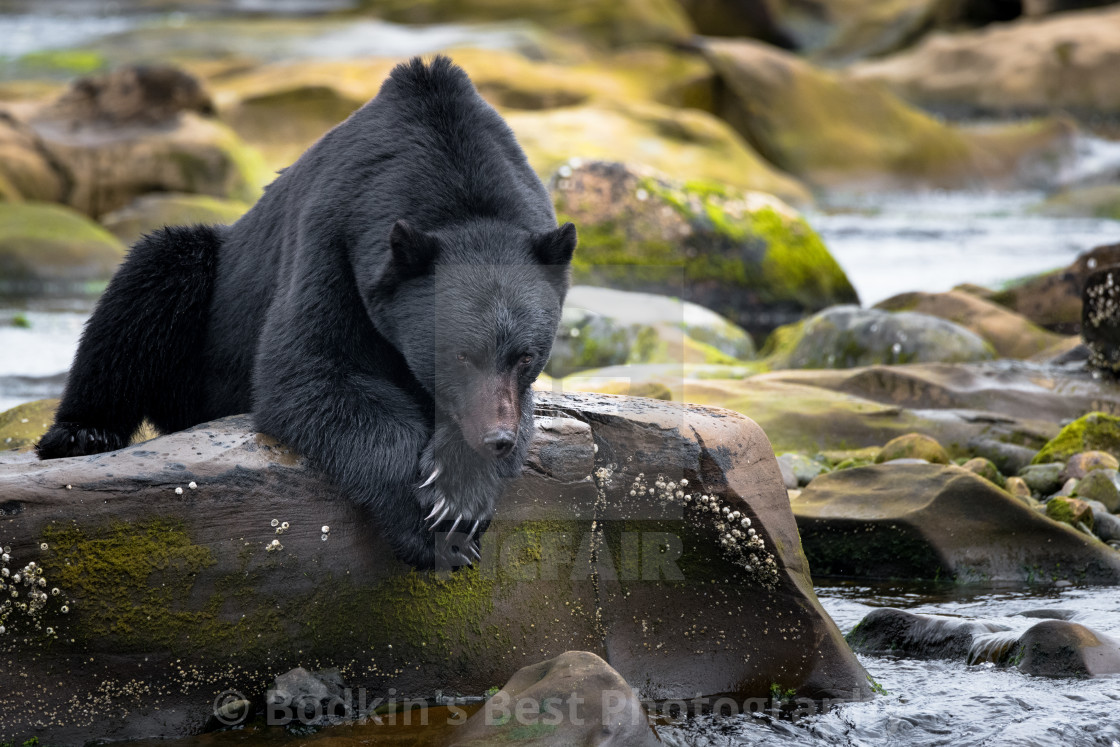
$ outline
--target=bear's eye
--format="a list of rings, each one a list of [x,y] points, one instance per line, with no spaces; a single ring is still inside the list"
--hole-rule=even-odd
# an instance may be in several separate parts
[[[528,353],[522,356],[520,360],[520,364],[526,366],[531,364],[535,359],[535,355]]]
[[[460,362],[466,362],[468,357],[465,352],[460,352],[456,354],[456,359]]]

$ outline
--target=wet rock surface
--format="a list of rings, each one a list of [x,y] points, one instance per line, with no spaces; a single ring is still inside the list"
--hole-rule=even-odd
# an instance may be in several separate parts
[[[54,595],[35,617],[9,617],[0,646],[0,676],[25,683],[19,694],[0,692],[4,736],[33,732],[53,744],[83,743],[89,739],[195,734],[211,718],[213,698],[228,688],[259,698],[258,685],[297,666],[337,667],[347,684],[424,698],[437,691],[478,695],[519,668],[576,649],[601,656],[646,699],[694,697],[696,693],[765,696],[774,681],[802,696],[859,699],[870,696],[866,675],[816,601],[782,478],[766,437],[753,422],[728,411],[606,396],[539,395],[538,436],[524,474],[502,495],[477,568],[455,573],[417,573],[400,564],[377,536],[375,521],[347,504],[291,451],[252,430],[246,417],[227,418],[108,454],[40,463],[25,453],[7,452],[0,468],[0,540],[19,564],[36,562]],[[59,671],[70,671],[58,690]]]
[[[453,735],[449,747],[466,747],[508,743],[523,745],[591,744],[604,747],[650,747],[661,744],[649,722],[648,715],[629,684],[603,659],[591,652],[569,651],[547,661],[527,666],[517,671],[497,693]]]
[[[1120,554],[1095,538],[1042,515],[987,480],[956,466],[909,464],[884,464],[834,472],[815,479],[791,504],[798,523],[804,550],[815,577],[951,579],[958,583],[1026,582],[1044,585],[1059,582],[1120,584]]]
[[[916,659],[959,659],[971,664],[991,663],[1000,666],[1014,666],[1024,674],[1042,677],[1066,678],[1105,677],[1120,674],[1120,642],[1081,624],[1063,619],[1047,619],[1018,634],[1010,632],[1007,626],[985,621],[910,613],[899,609],[882,608],[867,615],[846,637],[853,649],[864,654]],[[1061,611],[1046,610],[1023,615],[1042,617],[1060,616]]]

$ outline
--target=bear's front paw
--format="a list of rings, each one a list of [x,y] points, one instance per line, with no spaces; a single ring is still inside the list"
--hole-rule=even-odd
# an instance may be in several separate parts
[[[117,450],[127,445],[129,440],[108,429],[84,426],[75,423],[57,422],[47,432],[34,447],[39,459],[51,459],[86,455]]]

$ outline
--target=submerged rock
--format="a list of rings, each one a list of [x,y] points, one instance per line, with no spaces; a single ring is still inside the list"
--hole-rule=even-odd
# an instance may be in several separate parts
[[[854,306],[834,306],[792,326],[775,330],[762,351],[773,368],[843,369],[874,365],[937,362],[967,362],[987,360],[994,357],[994,351],[983,339],[963,327],[936,317],[913,312],[890,313],[876,309],[864,309]]]
[[[26,733],[33,723],[57,724],[36,733],[51,744],[192,734],[206,722],[214,696],[230,688],[259,699],[262,684],[300,664],[340,668],[352,686],[424,699],[439,690],[479,695],[523,666],[573,650],[587,650],[603,658],[646,699],[692,698],[701,694],[765,697],[774,681],[809,698],[861,699],[871,696],[866,674],[816,600],[783,481],[766,437],[753,421],[726,411],[620,397],[539,394],[536,441],[522,476],[499,499],[478,567],[457,572],[417,572],[399,563],[377,533],[376,520],[344,500],[295,454],[269,437],[254,433],[246,416],[231,417],[106,454],[38,463],[19,453],[0,467],[0,538],[16,563],[36,562],[58,593],[35,618],[9,617],[0,645],[0,679],[24,683],[18,690],[0,689],[5,733]],[[137,680],[151,688],[141,701],[132,694]]]
[[[1018,666],[1020,671],[1034,676],[1057,677],[1096,677],[1120,674],[1120,642],[1077,623],[1060,620],[1047,620],[1034,625],[1021,635],[1009,654],[1010,661]]]
[[[858,652],[878,656],[888,655],[919,659],[959,659],[973,665],[988,662],[1001,666],[1016,666],[1023,674],[1048,677],[1099,677],[1120,674],[1120,642],[1082,625],[1062,619],[1049,619],[1035,624],[1017,636],[1002,625],[976,620],[917,614],[890,608],[882,608],[869,613],[847,636],[848,643]],[[1048,617],[1068,612],[1060,610],[1045,610],[1022,613],[1030,617]]]
[[[466,747],[510,743],[521,745],[593,745],[605,747],[651,747],[662,744],[654,732],[645,709],[626,680],[605,661],[594,653],[570,650],[553,659],[522,668],[476,713],[454,732],[448,747]]]
[[[1046,518],[991,483],[956,466],[926,465],[879,465],[833,472],[815,479],[792,504],[804,550],[815,577],[952,579],[960,583],[1022,582],[1046,584],[1063,580],[1080,583],[1120,584],[1120,554],[1071,527]]]
[[[597,161],[562,167],[551,182],[558,218],[575,222],[580,228],[580,251],[573,260],[573,274],[580,282],[680,297],[721,314],[753,334],[766,333],[774,327],[832,303],[857,301],[854,289],[817,234],[793,208],[772,195],[743,191],[712,183],[695,181],[677,182],[650,170],[620,163]]]
[[[890,656],[915,659],[969,659],[975,641],[980,637],[1009,630],[1007,626],[981,621],[916,614],[897,609],[886,607],[871,611],[846,636],[847,643],[858,653],[879,656]]]

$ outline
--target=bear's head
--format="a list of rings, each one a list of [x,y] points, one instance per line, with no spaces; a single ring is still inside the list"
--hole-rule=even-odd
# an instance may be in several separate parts
[[[497,221],[475,220],[458,226],[427,232],[398,220],[390,231],[388,256],[362,294],[373,324],[403,356],[413,375],[434,400],[437,416],[455,422],[468,446],[484,457],[500,459],[512,451],[523,428],[531,427],[531,385],[547,363],[560,320],[562,306],[569,282],[570,261],[577,241],[575,227],[569,223],[554,230],[535,234]]]

